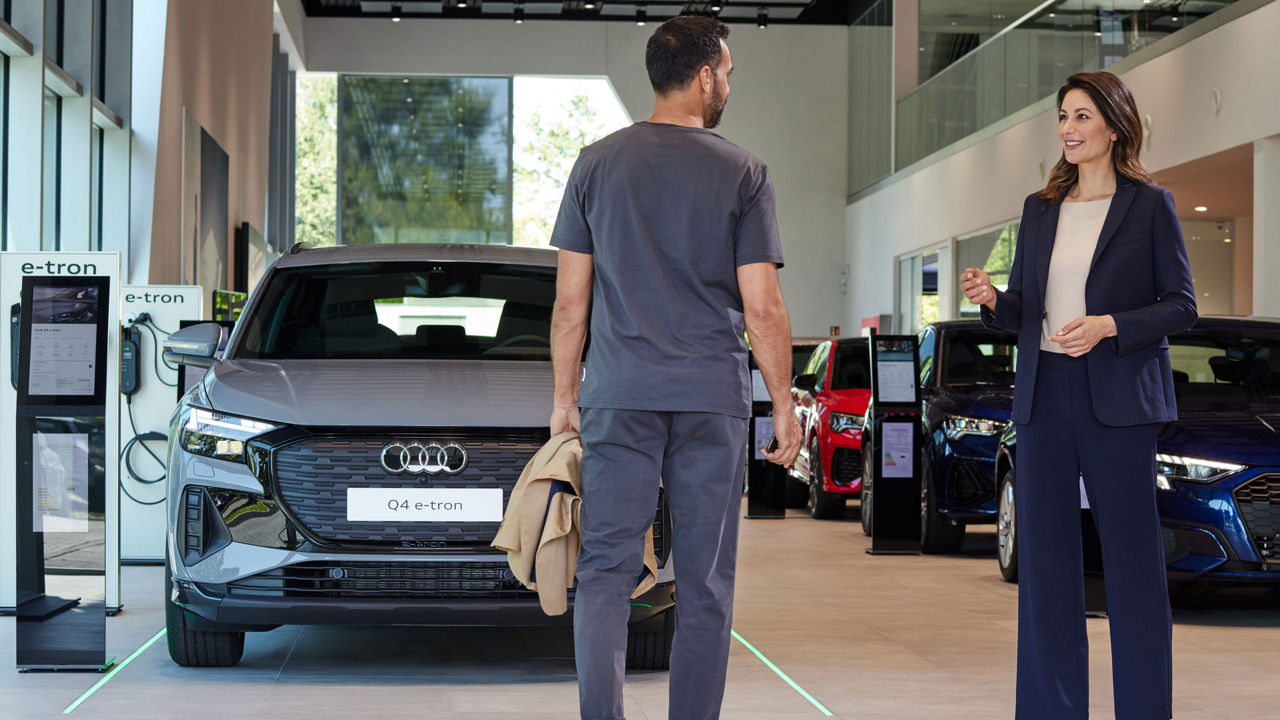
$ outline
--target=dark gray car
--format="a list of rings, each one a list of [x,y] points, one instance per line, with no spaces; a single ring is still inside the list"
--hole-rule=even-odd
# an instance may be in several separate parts
[[[569,625],[572,613],[552,618],[542,613],[536,595],[516,582],[503,555],[490,547],[512,489],[525,464],[546,440],[552,400],[550,317],[555,295],[555,251],[514,246],[402,245],[295,249],[275,262],[248,303],[221,357],[216,357],[218,326],[197,325],[166,340],[168,357],[210,368],[182,401],[172,420],[168,458],[170,525],[167,549],[170,582],[166,598],[170,655],[182,666],[235,665],[243,653],[244,631],[267,630],[283,624]],[[635,668],[666,668],[674,625],[674,587],[665,511],[661,497],[655,513],[654,540],[661,569],[659,586],[633,603],[628,663]]]

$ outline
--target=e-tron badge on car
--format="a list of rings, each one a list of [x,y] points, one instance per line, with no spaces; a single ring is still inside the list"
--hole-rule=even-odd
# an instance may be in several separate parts
[[[427,444],[394,442],[383,447],[381,454],[380,461],[383,468],[394,475],[403,473],[436,475],[442,472],[449,475],[456,475],[464,470],[468,461],[467,451],[461,445],[454,443],[443,445],[436,443]]]

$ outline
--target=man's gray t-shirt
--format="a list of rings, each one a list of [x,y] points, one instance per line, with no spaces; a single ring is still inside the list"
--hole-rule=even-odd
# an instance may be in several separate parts
[[[590,345],[579,400],[579,406],[635,410],[711,412],[750,417],[751,394],[742,300],[735,269],[745,264],[767,262],[782,266],[774,193],[765,166],[751,154],[707,129],[639,122],[583,149],[570,175],[551,242],[554,247],[593,255],[594,279]]]

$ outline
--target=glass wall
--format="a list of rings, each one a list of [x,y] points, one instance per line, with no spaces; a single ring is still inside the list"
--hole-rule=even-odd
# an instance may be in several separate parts
[[[61,171],[60,145],[61,129],[61,98],[46,87],[43,97],[42,173],[42,233],[40,250],[59,250],[59,235]]]
[[[511,243],[511,78],[415,78],[340,76],[338,83],[338,241],[347,244],[430,242],[505,244]]]
[[[973,49],[956,39],[942,39],[934,32],[934,43],[959,43],[956,49],[941,51],[922,44],[922,54],[931,52],[951,64],[938,72],[932,63],[927,71],[935,73],[915,91],[899,101],[896,126],[895,168],[900,169],[1041,99],[1055,94],[1066,78],[1076,72],[1100,70],[1230,4],[1230,0],[1219,2],[1171,3],[1144,3],[1140,0],[1063,0],[1044,5],[1027,19],[983,39],[983,33],[972,33]],[[928,2],[921,2],[922,24]],[[921,73],[927,72],[922,55]]]
[[[298,241],[316,245],[374,242],[461,242],[548,246],[566,181],[582,147],[630,124],[630,117],[606,78],[517,76],[513,78],[421,78],[318,75],[300,74],[294,99],[296,139],[296,201],[295,234]]]

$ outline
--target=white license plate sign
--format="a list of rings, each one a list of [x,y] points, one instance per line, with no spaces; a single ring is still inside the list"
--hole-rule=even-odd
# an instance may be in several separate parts
[[[347,488],[347,521],[356,522],[501,522],[503,515],[503,492],[498,488]]]

